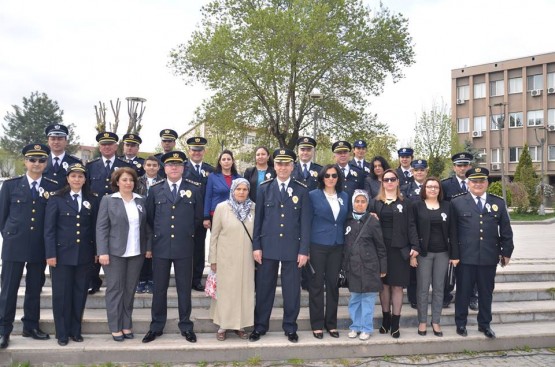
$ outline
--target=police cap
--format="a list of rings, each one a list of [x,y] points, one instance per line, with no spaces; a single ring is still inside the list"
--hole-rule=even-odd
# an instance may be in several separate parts
[[[22,154],[26,157],[46,157],[50,154],[50,150],[49,147],[43,144],[35,143],[25,146],[22,150]]]
[[[413,160],[410,165],[411,165],[412,168],[417,169],[426,169],[428,166],[427,161],[422,159],[417,159],[419,160]]]
[[[453,155],[451,159],[452,159],[453,164],[458,165],[468,165],[473,159],[473,155],[467,152],[460,152],[462,153],[457,153]]]
[[[186,140],[186,142],[190,149],[196,151],[200,151],[204,150],[205,146],[207,143],[207,139],[203,137],[192,137]]]
[[[273,153],[273,158],[274,162],[280,162],[284,163],[297,161],[296,160],[296,155],[292,150],[285,148],[279,148],[281,149],[276,149]]]
[[[405,148],[400,148],[397,152],[399,157],[404,156],[413,156],[414,151],[412,150],[414,149],[407,147],[403,147]]]
[[[308,137],[301,137],[297,140],[297,144],[299,148],[315,148],[317,144],[317,143],[314,138]]]
[[[69,134],[68,128],[66,126],[59,124],[52,124],[54,125],[50,125],[45,128],[45,135],[48,137],[52,136],[67,137]]]
[[[184,152],[180,151],[171,151],[161,156],[161,160],[164,164],[169,163],[184,163],[187,159],[187,158]]]
[[[118,135],[112,132],[102,132],[96,135],[96,141],[100,144],[109,144],[116,143],[120,140],[119,139]]]
[[[367,144],[366,141],[362,140],[356,140],[353,145],[353,147],[358,148],[367,148]]]
[[[488,179],[489,174],[489,170],[485,168],[479,167],[475,167],[477,168],[472,168],[468,170],[465,174],[466,178],[470,180],[483,180]]]
[[[142,140],[139,135],[138,135],[134,133],[127,133],[129,134],[125,134],[122,139],[124,143],[128,143],[141,144],[142,142]]]
[[[165,130],[161,130],[160,133],[161,140],[169,140],[174,141],[176,140],[178,136],[177,132],[171,129],[163,129]]]
[[[84,165],[80,163],[74,163],[70,165],[69,165],[67,169],[67,175],[68,175],[72,172],[80,172],[85,174],[86,173],[86,169]]]
[[[347,151],[350,152],[352,149],[352,147],[350,143],[346,141],[336,141],[332,146],[332,151],[335,153]]]

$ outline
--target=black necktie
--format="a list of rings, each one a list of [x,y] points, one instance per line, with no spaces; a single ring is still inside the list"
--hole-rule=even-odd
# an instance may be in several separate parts
[[[307,179],[309,174],[308,172],[307,165],[305,162],[303,165],[303,175],[305,179]]]
[[[54,157],[55,162],[53,166],[54,170],[54,172],[58,172],[60,167],[59,162],[59,157]]]
[[[110,160],[106,160],[106,164],[105,167],[107,175],[110,176],[111,174],[111,169],[110,165],[111,161]]]
[[[362,169],[362,162],[361,161],[357,161],[357,163],[358,167]]]
[[[79,211],[79,205],[78,200],[79,194],[73,194],[73,201],[74,207],[77,211],[78,213]]]
[[[342,168],[342,171],[345,178],[347,177],[347,172],[346,168]]]
[[[483,205],[482,207],[481,197],[477,197],[477,206],[480,213],[483,211]]]
[[[196,164],[195,166],[196,168],[196,172],[197,170],[198,175],[201,175],[200,169],[200,165]]]
[[[408,180],[409,176],[409,171],[404,171],[404,175],[406,179],[407,178]]]
[[[467,192],[467,188],[464,180],[462,181],[461,182],[461,188],[463,192]]]
[[[285,201],[286,197],[286,194],[285,183],[281,183],[281,191],[280,189],[281,200],[282,202]]]
[[[177,199],[177,187],[175,183],[173,184],[172,185],[172,192],[171,190],[172,194],[173,200],[175,202]]]
[[[32,182],[31,193],[33,200],[36,200],[38,197],[38,193],[36,188],[37,184],[37,182],[35,181]]]

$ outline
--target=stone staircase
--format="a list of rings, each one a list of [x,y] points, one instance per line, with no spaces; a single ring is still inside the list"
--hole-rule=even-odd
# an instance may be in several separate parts
[[[352,340],[347,338],[346,331],[350,323],[347,306],[348,302],[348,291],[341,289],[338,318],[341,336],[338,340],[325,335],[322,341],[312,337],[309,321],[307,292],[302,292],[302,306],[299,318],[299,343],[293,344],[288,342],[281,329],[282,304],[281,289],[277,291],[269,333],[256,343],[242,340],[230,333],[226,341],[220,342],[215,339],[216,327],[208,317],[209,300],[203,293],[193,291],[193,308],[192,315],[198,340],[195,344],[188,343],[180,336],[177,326],[177,300],[175,288],[170,288],[168,295],[168,322],[163,336],[148,344],[141,343],[142,336],[149,330],[151,294],[138,294],[135,300],[134,323],[135,339],[119,343],[112,341],[107,325],[104,304],[104,287],[99,293],[89,297],[84,315],[83,327],[84,343],[71,342],[65,347],[59,347],[54,338],[55,331],[51,307],[51,287],[48,279],[42,294],[41,328],[52,336],[49,341],[38,341],[20,337],[24,282],[19,292],[18,309],[9,348],[0,351],[0,365],[7,365],[17,362],[28,362],[32,364],[57,363],[81,365],[111,362],[138,363],[190,363],[224,361],[244,361],[255,356],[263,360],[360,358],[373,356],[427,354],[503,350],[526,347],[535,348],[555,346],[555,260],[527,260],[513,260],[508,268],[498,268],[494,295],[492,327],[497,334],[496,340],[489,340],[476,330],[476,312],[470,311],[468,329],[469,335],[465,338],[456,335],[454,324],[454,306],[444,309],[441,322],[444,335],[443,339],[436,337],[430,332],[424,337],[417,335],[416,329],[417,321],[416,312],[407,303],[403,307],[401,322],[401,336],[398,340],[375,332],[369,341]],[[374,325],[376,329],[381,323],[381,307],[376,303]]]

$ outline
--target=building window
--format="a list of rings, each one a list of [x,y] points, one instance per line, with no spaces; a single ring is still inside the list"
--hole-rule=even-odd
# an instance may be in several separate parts
[[[541,151],[539,146],[531,146],[527,149],[529,149],[529,153],[533,162],[539,162],[540,160]]]
[[[474,119],[474,131],[486,131],[486,116],[475,116]]]
[[[543,75],[539,74],[537,75],[532,75],[527,77],[527,85],[528,91],[539,89],[543,89]]]
[[[549,109],[547,110],[548,114],[548,125],[555,125],[555,109]]]
[[[500,80],[496,81],[491,81],[490,84],[490,96],[500,96],[504,95],[504,82],[503,80]]]
[[[516,163],[519,161],[520,156],[522,152],[522,147],[510,147],[509,150],[509,162]]]
[[[244,144],[247,145],[254,145],[255,143],[255,136],[250,135],[246,135],[244,139]]]
[[[480,148],[482,149],[477,149],[477,153],[478,151],[476,158],[480,159],[479,160],[479,164],[484,165],[486,164],[485,159],[486,153],[486,149],[484,148]]]
[[[465,133],[469,132],[469,118],[460,118],[458,119],[457,120],[457,132],[460,133]]]
[[[509,94],[520,93],[522,93],[523,89],[522,84],[522,78],[520,77],[516,78],[510,78],[509,81]]]
[[[548,160],[551,161],[555,161],[555,145],[552,145],[548,146]]]
[[[550,88],[555,88],[555,73],[548,73],[547,76],[547,87]]]
[[[502,119],[503,118],[501,114],[495,114],[497,115],[492,115],[490,121],[490,130],[497,130],[499,129],[499,125],[503,122]]]
[[[509,114],[509,126],[510,128],[521,127],[523,126],[523,116],[522,112],[515,112]]]
[[[494,148],[496,149],[491,149],[491,163],[499,163],[501,162],[500,157],[500,149],[498,148]]]
[[[543,124],[543,110],[533,110],[527,112],[527,125],[530,126],[542,126]]]
[[[465,86],[461,86],[457,88],[457,99],[464,100],[469,100],[469,86],[467,85]]]
[[[485,83],[479,83],[474,85],[474,98],[476,99],[481,98],[485,98],[486,96],[486,87]]]

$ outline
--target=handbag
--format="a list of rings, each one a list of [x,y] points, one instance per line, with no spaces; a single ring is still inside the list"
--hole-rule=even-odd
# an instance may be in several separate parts
[[[217,292],[217,280],[216,273],[211,270],[210,271],[207,277],[207,279],[205,285],[205,294],[207,297],[211,297],[213,299],[217,299],[216,290]]]
[[[456,281],[455,268],[453,264],[451,262],[448,267],[447,277],[449,286],[454,286]]]
[[[341,269],[338,275],[338,279],[337,284],[338,288],[348,288],[348,279],[346,275],[346,273],[344,269]]]

